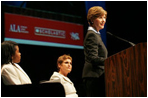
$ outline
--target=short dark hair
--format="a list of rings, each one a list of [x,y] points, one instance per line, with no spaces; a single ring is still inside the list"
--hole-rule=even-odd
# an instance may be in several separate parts
[[[16,48],[14,47],[19,45],[15,42],[13,41],[4,41],[3,43],[2,41],[1,48],[1,67],[3,64],[7,64],[11,62],[12,64],[12,56],[15,54]]]

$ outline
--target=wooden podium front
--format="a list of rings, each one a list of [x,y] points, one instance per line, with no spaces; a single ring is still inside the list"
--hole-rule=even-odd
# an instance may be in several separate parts
[[[139,44],[124,50],[116,54],[109,57],[105,60],[105,79],[106,93],[106,97],[147,97],[147,43],[139,43]]]

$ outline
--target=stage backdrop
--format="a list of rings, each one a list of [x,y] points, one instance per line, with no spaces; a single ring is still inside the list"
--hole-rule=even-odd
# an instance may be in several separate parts
[[[5,13],[5,40],[11,40],[21,44],[39,45],[44,46],[50,46],[59,47],[70,48],[83,49],[83,25],[71,23],[66,22],[58,21],[47,19],[33,17],[20,15],[14,14]]]

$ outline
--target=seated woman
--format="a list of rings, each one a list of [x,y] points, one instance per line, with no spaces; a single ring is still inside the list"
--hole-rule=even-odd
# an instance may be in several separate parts
[[[18,85],[27,84],[31,84],[31,80],[30,79],[23,69],[17,64],[15,63],[19,63],[21,59],[21,52],[20,54],[18,44],[12,41],[4,41],[1,45],[1,74],[2,80],[5,85]]]
[[[57,64],[58,72],[54,72],[50,79],[50,81],[57,81],[55,82],[59,81],[63,86],[65,90],[66,96],[67,97],[78,97],[77,93],[76,95],[76,90],[72,81],[67,77],[68,73],[70,73],[72,69],[72,57],[68,55],[63,55],[59,57],[57,61]]]

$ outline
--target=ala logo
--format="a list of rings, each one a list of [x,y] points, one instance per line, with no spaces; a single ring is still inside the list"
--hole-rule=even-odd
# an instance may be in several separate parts
[[[79,35],[79,33],[77,33],[71,32],[70,35],[71,35],[71,39],[76,40],[80,40]]]
[[[27,28],[27,26],[18,25],[14,24],[10,24],[10,29],[8,30],[12,32],[25,33],[30,33],[26,30]]]

